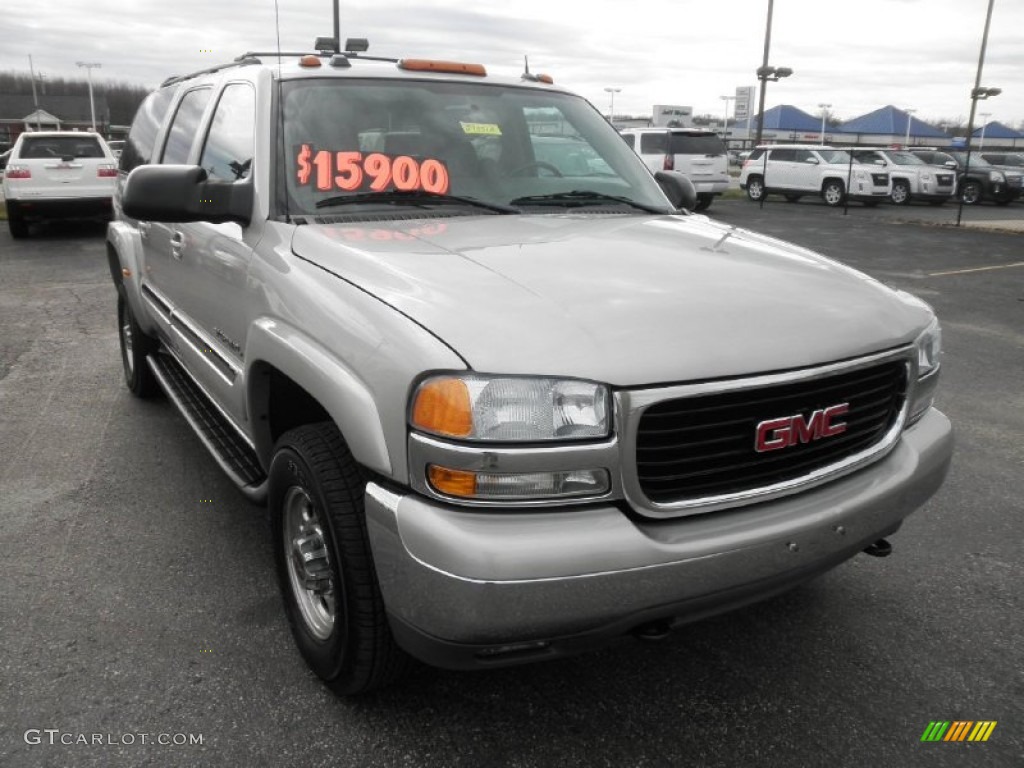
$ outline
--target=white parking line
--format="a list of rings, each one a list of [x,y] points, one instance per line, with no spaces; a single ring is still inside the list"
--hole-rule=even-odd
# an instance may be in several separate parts
[[[1004,269],[1024,266],[1024,262],[1017,262],[1015,263],[963,269],[928,273],[927,277],[945,276],[962,274],[985,271]]]

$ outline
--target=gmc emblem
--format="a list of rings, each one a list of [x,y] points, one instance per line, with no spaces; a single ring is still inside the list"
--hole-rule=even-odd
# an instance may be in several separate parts
[[[767,420],[758,424],[756,429],[755,450],[761,452],[783,449],[799,443],[805,444],[822,438],[835,436],[846,431],[847,423],[834,421],[835,418],[849,412],[849,403],[843,403],[814,411],[807,420],[799,414],[792,416]]]

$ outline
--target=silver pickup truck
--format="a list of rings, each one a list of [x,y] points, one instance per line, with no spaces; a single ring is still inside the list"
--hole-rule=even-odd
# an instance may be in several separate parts
[[[863,552],[888,554],[888,536],[941,486],[952,456],[951,424],[932,404],[940,368],[940,329],[925,303],[809,250],[690,214],[695,191],[672,172],[653,175],[591,104],[540,75],[496,78],[479,65],[328,52],[308,55],[245,54],[232,64],[168,81],[140,107],[123,152],[107,246],[117,296],[122,357],[128,388],[141,397],[163,390],[244,495],[268,506],[284,604],[298,645],[309,665],[341,695],[370,690],[394,680],[412,657],[447,668],[481,668],[555,658],[624,637],[661,638],[675,626],[777,594]]]

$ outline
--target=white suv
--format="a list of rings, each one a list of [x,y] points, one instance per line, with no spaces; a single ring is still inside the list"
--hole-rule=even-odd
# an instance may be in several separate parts
[[[927,164],[920,158],[908,151],[883,148],[856,148],[851,151],[855,161],[869,165],[873,164],[887,169],[891,178],[891,188],[890,199],[895,205],[908,205],[912,199],[926,201],[933,205],[942,205],[954,195],[956,190],[956,173],[951,169]]]
[[[715,196],[720,195],[729,188],[728,150],[719,136],[713,132],[700,130],[667,128],[622,129],[621,134],[629,146],[633,148],[652,172],[673,170],[684,174],[693,184],[697,193],[697,203],[694,210],[704,210],[710,206]]]
[[[878,170],[876,166],[866,166],[851,160],[849,152],[825,146],[792,144],[756,147],[744,163],[740,178],[740,187],[745,189],[750,200],[759,201],[768,193],[779,193],[792,203],[804,195],[813,194],[820,195],[826,204],[832,206],[842,205],[848,197],[870,206],[876,205],[890,195],[891,181],[888,173]]]
[[[9,229],[13,238],[22,238],[28,236],[28,223],[33,220],[88,217],[110,218],[112,198],[117,178],[116,161],[104,140],[97,134],[84,132],[55,131],[22,133],[11,150],[3,178],[3,191],[6,202]]]

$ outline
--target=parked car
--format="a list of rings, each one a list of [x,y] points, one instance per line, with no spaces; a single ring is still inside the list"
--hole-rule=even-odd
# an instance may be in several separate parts
[[[982,152],[980,156],[993,165],[997,167],[1015,171],[1024,172],[1024,154],[1018,153],[986,152]]]
[[[954,149],[944,151],[916,149],[911,152],[928,163],[955,168],[958,176],[958,194],[965,205],[978,204],[985,200],[991,201],[999,205],[1006,205],[1019,198],[1024,190],[1024,174],[1011,170],[996,168],[979,154],[972,151],[969,168],[967,164],[967,153]]]
[[[787,201],[795,202],[807,194],[819,195],[828,206],[841,206],[848,198],[872,207],[890,195],[890,175],[873,165],[865,165],[851,160],[850,154],[846,151],[819,145],[789,144],[756,147],[744,163],[739,182],[750,200],[759,201],[769,193],[781,193]]]
[[[123,152],[108,245],[125,383],[137,397],[163,390],[242,494],[269,507],[270,533],[284,604],[298,648],[312,669],[342,695],[369,691],[398,677],[411,656],[444,668],[482,669],[556,658],[630,636],[658,640],[675,626],[777,594],[860,553],[889,554],[888,536],[941,486],[953,453],[950,423],[933,405],[941,364],[941,330],[926,303],[811,251],[679,210],[695,203],[696,190],[673,171],[652,174],[589,101],[543,79],[494,77],[477,64],[336,54],[258,54],[166,82],[139,107]],[[586,166],[602,172],[565,174],[584,144]],[[570,140],[547,141],[551,125],[575,132]],[[166,441],[164,418],[153,418],[151,439]]]
[[[6,167],[9,158],[12,150],[8,149],[0,154],[0,171],[3,171]]]
[[[702,130],[674,128],[633,128],[622,130],[621,134],[629,146],[634,149],[652,172],[661,170],[682,172],[690,179],[696,188],[698,201],[694,210],[706,210],[716,198],[729,188],[728,153],[723,141],[716,133]]]
[[[910,203],[912,199],[926,201],[933,205],[942,205],[956,193],[956,174],[949,168],[929,165],[915,155],[907,151],[884,148],[857,148],[850,150],[855,160],[866,165],[877,165],[888,170],[891,180],[890,200],[897,205],[905,205]]]
[[[6,202],[8,225],[12,238],[25,238],[29,233],[29,222],[36,221],[91,217],[110,218],[111,204],[117,173],[114,159],[103,139],[98,134],[78,132],[48,131],[23,133],[16,139],[3,174],[3,191]]]

